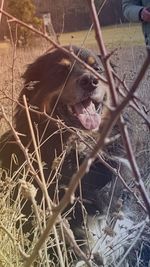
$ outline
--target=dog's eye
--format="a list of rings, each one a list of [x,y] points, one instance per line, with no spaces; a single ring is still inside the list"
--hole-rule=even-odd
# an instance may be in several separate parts
[[[104,71],[101,67],[97,65],[97,66],[92,67],[95,69],[93,70],[95,70],[100,74],[104,72]]]

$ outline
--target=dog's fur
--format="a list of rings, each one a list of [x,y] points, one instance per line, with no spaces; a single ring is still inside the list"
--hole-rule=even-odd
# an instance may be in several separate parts
[[[109,101],[107,94],[107,84],[99,80],[88,70],[80,63],[76,61],[68,54],[57,49],[55,49],[38,58],[33,64],[29,65],[23,76],[25,81],[24,86],[20,94],[14,119],[15,129],[19,136],[22,143],[28,150],[30,154],[34,155],[34,149],[25,109],[23,107],[23,97],[25,94],[30,110],[30,114],[43,166],[44,174],[48,189],[48,192],[53,201],[58,203],[65,191],[73,174],[76,172],[78,163],[82,162],[89,150],[84,148],[85,144],[75,148],[75,143],[78,143],[77,138],[73,139],[70,131],[66,127],[62,128],[43,113],[45,113],[54,118],[62,120],[68,127],[94,132],[98,129],[106,115],[103,103],[104,97]],[[76,239],[80,239],[83,242],[87,233],[83,228],[86,223],[83,219],[83,212],[88,215],[87,219],[87,228],[95,243],[98,243],[99,238],[96,230],[99,226],[98,234],[102,234],[103,226],[101,222],[102,215],[104,215],[108,207],[110,196],[110,187],[109,182],[113,180],[112,172],[103,164],[96,160],[90,169],[89,173],[84,176],[81,183],[82,193],[82,198],[80,187],[76,190],[75,195],[76,199],[73,211],[69,213],[71,230],[72,229]],[[4,169],[13,172],[17,170],[25,160],[24,155],[17,143],[12,131],[8,131],[1,139],[0,148],[0,160]],[[98,72],[104,74],[100,59],[91,51],[73,46],[71,48],[76,55]],[[95,261],[98,266],[101,259],[97,254],[100,249],[91,249],[92,245],[88,251],[88,246],[84,246],[86,253],[95,255]],[[55,167],[58,167],[57,160],[61,164],[57,175],[54,176]],[[83,141],[92,142],[86,133]],[[66,153],[62,164],[59,161],[63,154],[65,149]],[[41,194],[37,194],[37,202],[40,203]],[[38,166],[35,158],[33,164],[36,170]],[[13,160],[12,154],[17,156],[17,160]],[[112,164],[117,164],[113,162],[109,159]],[[38,185],[34,181],[34,186]],[[102,253],[102,247],[100,253]],[[52,178],[54,179],[51,183]]]

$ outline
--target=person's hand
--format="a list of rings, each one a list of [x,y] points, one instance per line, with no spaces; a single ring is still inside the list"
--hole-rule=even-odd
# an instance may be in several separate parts
[[[150,22],[150,8],[143,8],[140,15],[141,16],[141,20],[145,22]]]

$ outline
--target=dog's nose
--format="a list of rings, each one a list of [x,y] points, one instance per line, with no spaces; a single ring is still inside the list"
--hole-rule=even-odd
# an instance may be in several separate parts
[[[94,76],[94,75],[86,73],[87,74],[83,74],[80,78],[79,83],[82,88],[86,90],[92,91],[93,90],[97,87],[98,81],[99,80],[95,77]]]

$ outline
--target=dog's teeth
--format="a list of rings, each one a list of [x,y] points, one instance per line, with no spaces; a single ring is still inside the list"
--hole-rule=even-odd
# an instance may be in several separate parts
[[[99,106],[98,106],[96,111],[97,111],[98,114],[101,110],[102,108],[102,105],[100,103]]]

